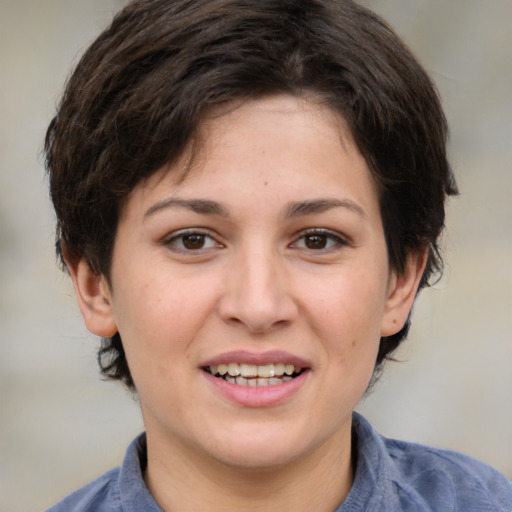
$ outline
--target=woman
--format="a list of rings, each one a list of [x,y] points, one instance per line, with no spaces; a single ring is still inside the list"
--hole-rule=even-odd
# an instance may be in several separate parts
[[[50,510],[338,510],[505,510],[512,505],[512,487],[501,474],[459,454],[384,439],[353,410],[384,362],[408,333],[410,311],[417,293],[442,268],[437,242],[444,224],[444,202],[457,189],[446,158],[446,123],[432,82],[394,33],[373,13],[350,1],[139,0],[129,4],[87,51],[68,83],[61,105],[47,133],[46,152],[52,197],[57,215],[57,249],[73,280],[80,308],[88,329],[104,339],[99,357],[104,375],[123,381],[139,398],[146,432],[131,443],[123,464],[62,501]]]

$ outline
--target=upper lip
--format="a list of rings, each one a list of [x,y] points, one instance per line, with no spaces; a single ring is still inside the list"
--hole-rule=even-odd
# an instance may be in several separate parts
[[[284,351],[269,351],[258,353],[241,350],[242,351],[232,351],[220,354],[204,361],[200,366],[202,367],[213,366],[221,364],[226,364],[231,362],[258,365],[262,365],[276,363],[290,364],[302,368],[308,368],[312,365],[308,361],[302,358]]]

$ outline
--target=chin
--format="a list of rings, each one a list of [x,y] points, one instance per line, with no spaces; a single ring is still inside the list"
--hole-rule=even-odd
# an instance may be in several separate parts
[[[268,472],[277,470],[291,463],[300,458],[300,453],[297,453],[297,449],[276,451],[274,446],[259,446],[250,447],[240,447],[240,449],[230,449],[228,453],[224,452],[217,460],[227,466],[234,467],[250,471],[259,472]]]
[[[216,444],[222,447],[222,453],[218,453],[216,459],[229,466],[258,471],[269,471],[277,469],[306,456],[314,450],[322,442],[317,442],[313,439],[308,439],[307,432],[294,432],[282,425],[251,428],[244,424],[242,433],[238,428],[224,441]]]

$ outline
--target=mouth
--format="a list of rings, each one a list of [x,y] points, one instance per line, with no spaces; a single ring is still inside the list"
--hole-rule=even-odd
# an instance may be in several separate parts
[[[232,362],[215,365],[205,366],[202,370],[215,377],[236,385],[249,387],[270,386],[278,386],[290,381],[302,374],[306,369],[291,364],[277,363],[269,363],[260,365]]]

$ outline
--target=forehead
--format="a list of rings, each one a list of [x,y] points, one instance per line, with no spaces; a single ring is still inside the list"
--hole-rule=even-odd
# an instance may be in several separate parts
[[[220,141],[227,142],[229,136],[234,135],[256,145],[261,144],[267,147],[272,147],[272,138],[280,128],[286,129],[279,138],[279,143],[287,143],[285,147],[294,144],[301,135],[309,137],[316,132],[326,138],[326,142],[330,142],[333,137],[343,146],[354,144],[349,128],[341,116],[312,96],[299,97],[285,94],[243,101],[243,100],[214,107],[199,127],[195,141],[196,152],[193,156],[201,155],[206,156],[209,148]],[[271,132],[268,128],[271,124],[276,129]],[[300,150],[299,146],[294,150]]]
[[[276,199],[276,194],[270,194],[270,190],[282,192],[282,196],[289,196],[294,190],[299,194],[305,195],[305,187],[314,187],[317,196],[327,197],[340,192],[340,186],[349,188],[359,179],[364,186],[355,187],[351,192],[361,202],[367,202],[363,195],[373,196],[375,189],[372,176],[364,159],[358,149],[344,120],[330,109],[310,99],[283,95],[225,105],[212,110],[178,160],[161,168],[148,180],[136,187],[135,192],[142,189],[146,198],[156,199],[158,195],[179,194],[185,196],[189,194],[201,195],[220,199],[235,199],[232,194],[251,195],[249,188],[259,184],[267,188],[267,196]]]

